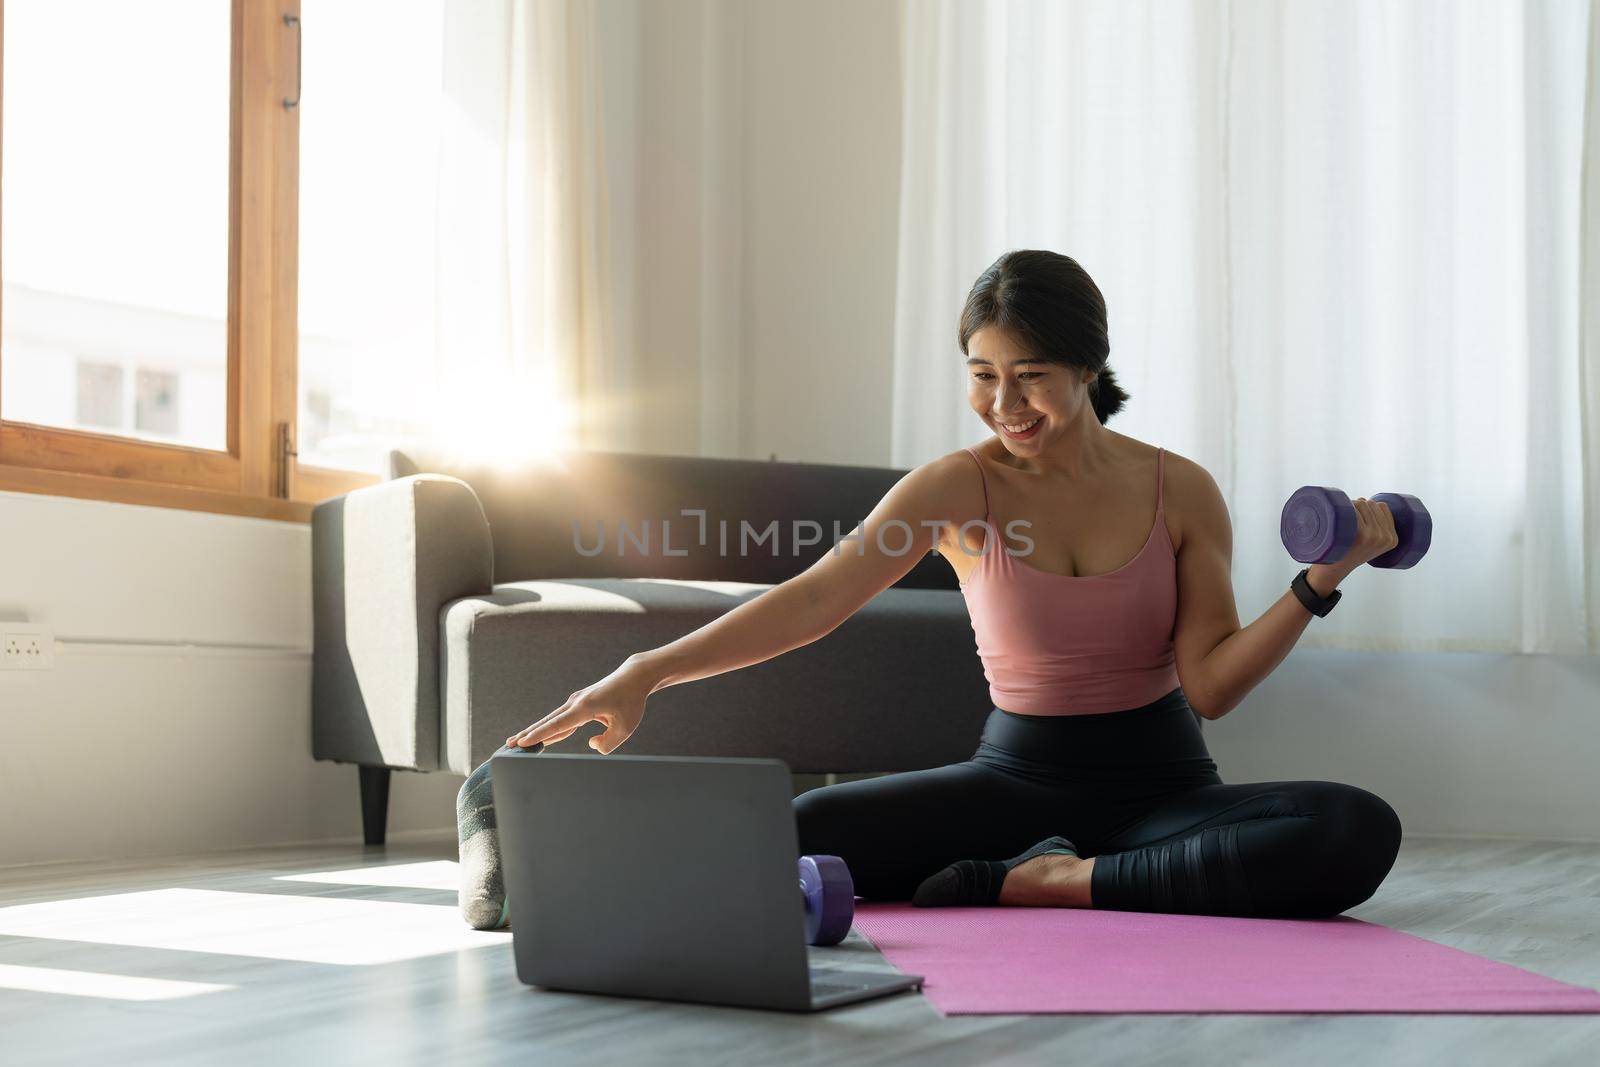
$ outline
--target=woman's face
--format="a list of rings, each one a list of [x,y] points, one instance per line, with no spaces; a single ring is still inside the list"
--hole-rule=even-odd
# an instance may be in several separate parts
[[[1038,452],[1083,414],[1093,417],[1087,387],[1096,376],[1093,372],[1038,360],[997,327],[987,327],[977,330],[968,340],[967,377],[969,402],[975,411],[1014,452]]]

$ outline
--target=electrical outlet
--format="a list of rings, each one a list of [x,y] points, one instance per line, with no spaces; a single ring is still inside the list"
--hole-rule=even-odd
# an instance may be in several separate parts
[[[53,668],[55,642],[51,631],[42,625],[10,623],[0,625],[0,670],[45,670]]]

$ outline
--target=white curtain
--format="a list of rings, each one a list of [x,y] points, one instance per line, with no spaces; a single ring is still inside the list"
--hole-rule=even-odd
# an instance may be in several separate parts
[[[1281,595],[1298,567],[1277,538],[1281,504],[1301,484],[1337,485],[1353,497],[1394,490],[1419,495],[1435,519],[1432,551],[1411,571],[1361,570],[1344,583],[1345,601],[1301,639],[1307,648],[1600,652],[1600,238],[1600,132],[1596,125],[1596,23],[1589,0],[1405,2],[904,0],[904,143],[895,352],[893,463],[909,468],[990,433],[967,406],[956,338],[957,314],[975,277],[1008,248],[1048,248],[1079,260],[1107,297],[1112,365],[1132,399],[1109,427],[1196,460],[1218,480],[1234,523],[1233,580],[1245,625]]]
[[[437,217],[437,323],[435,392],[427,408],[432,438],[442,449],[504,460],[560,447],[617,445],[606,398],[626,395],[621,369],[605,365],[614,355],[602,294],[607,283],[607,204],[596,0],[475,0],[444,4],[442,113],[440,118]]]

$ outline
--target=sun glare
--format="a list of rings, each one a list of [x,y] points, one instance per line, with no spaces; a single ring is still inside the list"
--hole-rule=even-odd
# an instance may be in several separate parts
[[[239,988],[231,985],[183,981],[28,966],[0,964],[0,989],[130,1001],[168,1000]]]
[[[457,891],[460,882],[459,865],[456,861],[440,860],[417,863],[360,867],[342,870],[274,876],[276,881],[306,882],[328,884],[380,886]]]
[[[299,895],[172,888],[0,907],[0,935],[341,965],[380,964],[505,943],[504,935],[472,930],[464,923],[456,906]]]

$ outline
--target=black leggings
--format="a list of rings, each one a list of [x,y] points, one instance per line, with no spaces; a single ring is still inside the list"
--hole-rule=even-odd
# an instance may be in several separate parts
[[[869,900],[907,901],[923,879],[959,859],[1008,859],[1057,833],[1073,841],[1082,857],[1096,857],[1090,887],[1093,909],[1264,917],[1311,918],[1333,916],[1368,899],[1392,867],[1401,839],[1401,822],[1386,801],[1354,785],[1317,781],[1223,784],[1194,714],[1180,688],[1143,708],[1093,715],[1033,716],[992,709],[974,757],[962,763],[812,789],[794,799],[801,854],[836,854],[847,861],[859,895]]]

